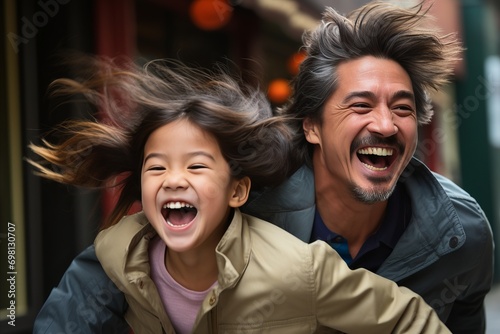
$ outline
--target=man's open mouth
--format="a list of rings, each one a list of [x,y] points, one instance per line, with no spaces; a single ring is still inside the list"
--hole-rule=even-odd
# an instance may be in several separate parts
[[[392,164],[396,158],[393,154],[394,150],[392,148],[372,147],[364,147],[366,148],[359,149],[356,154],[358,158],[364,166],[371,170],[376,171],[383,171],[389,168]]]
[[[196,217],[197,213],[197,209],[189,203],[181,202],[166,202],[162,207],[161,212],[164,218],[168,225],[175,227],[182,227],[188,225]]]

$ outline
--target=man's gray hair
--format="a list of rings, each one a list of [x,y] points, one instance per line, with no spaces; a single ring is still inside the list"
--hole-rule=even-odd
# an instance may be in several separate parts
[[[420,5],[407,9],[382,1],[374,1],[344,16],[328,6],[324,12],[321,23],[313,30],[304,34],[303,39],[306,58],[302,63],[298,74],[293,80],[293,93],[289,104],[279,110],[282,114],[293,118],[292,124],[297,134],[295,142],[300,155],[304,153],[307,162],[312,149],[305,139],[302,128],[302,122],[306,117],[321,122],[324,103],[334,92],[338,84],[337,67],[341,63],[367,56],[393,60],[403,67],[410,77],[415,95],[418,124],[428,123],[432,118],[433,110],[428,91],[433,90],[437,91],[452,75],[455,62],[459,59],[462,49],[461,43],[452,35],[440,35],[437,29],[426,23],[428,19],[427,11]]]

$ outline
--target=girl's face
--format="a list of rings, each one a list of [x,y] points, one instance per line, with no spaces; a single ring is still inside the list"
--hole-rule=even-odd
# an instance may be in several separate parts
[[[167,245],[169,251],[180,252],[203,250],[209,247],[212,252],[225,231],[231,207],[239,207],[246,201],[250,184],[248,178],[236,180],[231,176],[228,162],[224,158],[215,137],[186,120],[181,119],[160,127],[149,136],[144,148],[144,158],[141,175],[142,205],[146,216],[159,235]]]

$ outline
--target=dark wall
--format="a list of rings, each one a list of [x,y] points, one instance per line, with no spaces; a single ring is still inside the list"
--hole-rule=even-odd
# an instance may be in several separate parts
[[[10,46],[14,49],[19,61],[19,71],[21,114],[21,130],[23,157],[33,157],[26,147],[31,142],[40,144],[40,138],[54,125],[67,118],[88,117],[79,107],[72,103],[60,108],[54,108],[54,102],[48,98],[47,90],[50,82],[56,78],[70,73],[71,69],[64,66],[61,62],[60,55],[69,50],[93,52],[92,2],[83,0],[34,1],[16,1],[17,9],[16,19],[17,27],[16,37],[10,40]],[[42,180],[34,175],[31,167],[23,160],[24,204],[25,226],[26,238],[25,243],[27,259],[28,314],[24,315],[18,314],[15,327],[0,325],[1,333],[31,333],[33,320],[41,306],[53,287],[57,285],[64,272],[76,254],[93,241],[100,215],[99,196],[95,193],[66,187]]]

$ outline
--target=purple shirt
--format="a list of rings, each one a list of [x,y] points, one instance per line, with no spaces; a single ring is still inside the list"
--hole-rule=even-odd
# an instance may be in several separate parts
[[[169,317],[176,332],[180,334],[187,333],[191,333],[199,310],[205,297],[217,282],[206,291],[194,291],[187,289],[175,281],[168,272],[165,265],[166,246],[162,239],[157,236],[150,242],[149,251],[149,255],[151,271],[151,277],[157,287],[161,299],[164,307]]]

